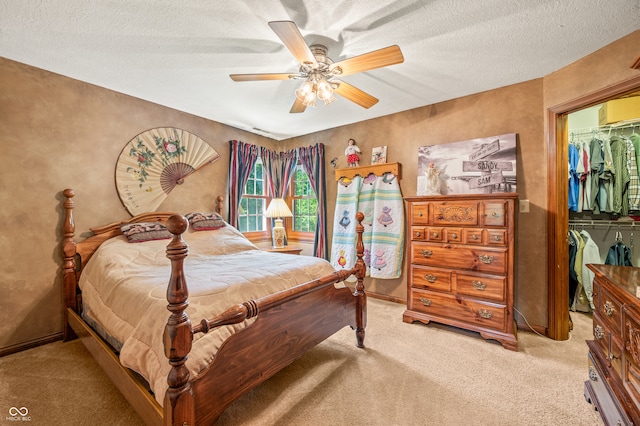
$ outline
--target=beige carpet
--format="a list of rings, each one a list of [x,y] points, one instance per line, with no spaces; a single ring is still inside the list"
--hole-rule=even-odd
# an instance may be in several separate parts
[[[404,324],[401,319],[404,306],[369,298],[369,320],[364,350],[356,348],[354,332],[347,328],[334,335],[258,388],[238,400],[223,413],[218,425],[544,425],[602,425],[598,415],[583,397],[583,383],[587,378],[586,346],[584,340],[590,338],[591,328],[589,315],[572,313],[574,328],[570,341],[558,342],[527,332],[519,332],[519,352],[506,351],[499,344],[486,341],[475,334],[438,325]],[[0,358],[0,425],[4,422],[11,407],[27,407],[32,425],[136,425],[142,423],[133,410],[114,388],[79,342],[59,342]]]

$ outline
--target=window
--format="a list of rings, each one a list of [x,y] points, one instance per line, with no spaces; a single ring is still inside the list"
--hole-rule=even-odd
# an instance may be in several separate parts
[[[263,238],[270,238],[271,226],[271,221],[264,215],[270,200],[267,194],[266,177],[261,159],[258,158],[246,184],[244,193],[240,203],[240,208],[238,220],[238,229],[250,239],[255,240]],[[300,163],[296,168],[289,186],[289,193],[286,200],[293,214],[293,218],[285,218],[287,237],[291,240],[313,240],[316,228],[317,216],[317,201],[307,175]]]
[[[287,230],[289,237],[301,240],[313,239],[317,223],[317,200],[307,174],[304,170],[302,166],[298,164],[293,175],[289,193],[289,202],[293,217],[288,223]]]
[[[244,193],[240,203],[238,222],[238,228],[241,232],[251,234],[255,237],[259,237],[261,233],[266,233],[268,230],[267,225],[267,221],[264,215],[268,200],[266,193],[266,189],[264,171],[262,161],[258,158],[246,184]]]

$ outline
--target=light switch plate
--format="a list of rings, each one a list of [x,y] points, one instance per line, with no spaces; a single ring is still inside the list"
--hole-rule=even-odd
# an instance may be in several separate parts
[[[522,213],[529,213],[530,211],[530,209],[529,200],[520,200],[519,203],[519,212]]]

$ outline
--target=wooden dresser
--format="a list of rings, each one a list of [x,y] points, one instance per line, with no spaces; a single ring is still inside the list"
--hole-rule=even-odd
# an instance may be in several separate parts
[[[419,321],[426,323],[433,321],[479,332],[482,337],[500,342],[505,348],[517,351],[517,334],[513,313],[514,268],[514,228],[516,193],[497,193],[468,195],[405,197],[408,215],[408,234],[412,238],[407,246],[408,272],[407,309],[403,315],[403,322]]]
[[[593,289],[593,300],[595,308],[593,314],[593,340],[587,341],[588,348],[589,378],[585,383],[584,389],[585,397],[599,412],[606,425],[640,425],[640,299],[638,299],[640,282],[640,268],[608,265],[587,265],[595,274]]]

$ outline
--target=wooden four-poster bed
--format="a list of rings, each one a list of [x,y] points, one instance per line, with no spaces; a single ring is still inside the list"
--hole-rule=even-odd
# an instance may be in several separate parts
[[[265,285],[300,278],[301,271],[292,272],[286,267],[274,270],[273,276],[261,276],[275,264],[309,262],[306,271],[324,271],[328,262],[313,257],[266,253],[242,241],[244,237],[230,225],[204,232],[193,232],[187,219],[179,214],[155,212],[138,215],[130,219],[91,229],[93,235],[80,242],[74,242],[75,232],[73,190],[67,188],[63,191],[65,215],[63,230],[63,276],[65,319],[65,340],[79,338],[125,397],[148,424],[183,425],[212,424],[229,404],[291,363],[308,350],[347,325],[355,330],[357,347],[364,347],[366,319],[366,298],[363,282],[365,271],[362,236],[362,213],[358,213],[356,260],[354,268],[324,274],[258,297],[226,302],[220,299],[234,285],[217,285],[216,280],[228,280],[236,274],[250,294]],[[112,333],[108,333],[109,321],[102,324],[92,315],[103,309],[102,305],[122,286],[136,292],[147,281],[145,274],[165,276],[166,299],[160,301],[164,314],[159,314],[157,299],[150,302],[127,295],[122,297],[133,299],[134,307],[111,316],[138,315],[140,323],[150,322],[150,317],[160,316],[161,331],[138,330],[139,324],[129,334],[140,334],[132,352],[148,354],[142,364],[155,357],[154,351],[140,346],[146,339],[164,352],[164,363],[160,369],[169,372],[159,381],[133,369],[122,364],[128,343],[113,337],[121,327],[117,325]],[[123,226],[150,222],[165,225],[170,239],[131,244],[123,234]],[[117,257],[126,257],[125,267],[113,284],[105,284],[107,291],[89,301],[89,297],[99,286],[94,283],[114,274]],[[216,304],[224,303],[225,308],[210,316],[198,317],[198,323],[193,325],[188,311],[209,312],[202,304],[204,300],[214,300]],[[158,271],[144,272],[138,279],[133,272],[139,269],[141,261],[148,258],[159,263]],[[208,260],[197,251],[204,247],[207,251],[211,246],[217,255],[210,256],[215,269],[203,269]],[[210,293],[199,279],[187,279],[192,268],[196,276],[212,282],[216,290]],[[342,284],[351,274],[356,277],[354,290]],[[158,286],[154,284],[143,292],[157,297]],[[219,271],[218,267],[230,262],[234,273]],[[213,344],[207,337],[219,332],[219,343]],[[148,253],[156,248],[162,254],[166,245],[166,257]],[[135,248],[135,255],[126,255],[129,246]],[[250,280],[259,272],[260,277],[255,285]],[[230,256],[236,246],[242,246],[241,251]],[[105,263],[104,269],[95,269],[100,262]],[[222,200],[219,196],[217,211],[221,210]],[[267,265],[256,272],[257,264]],[[191,363],[201,362],[196,368]],[[195,253],[187,258],[189,250]]]

